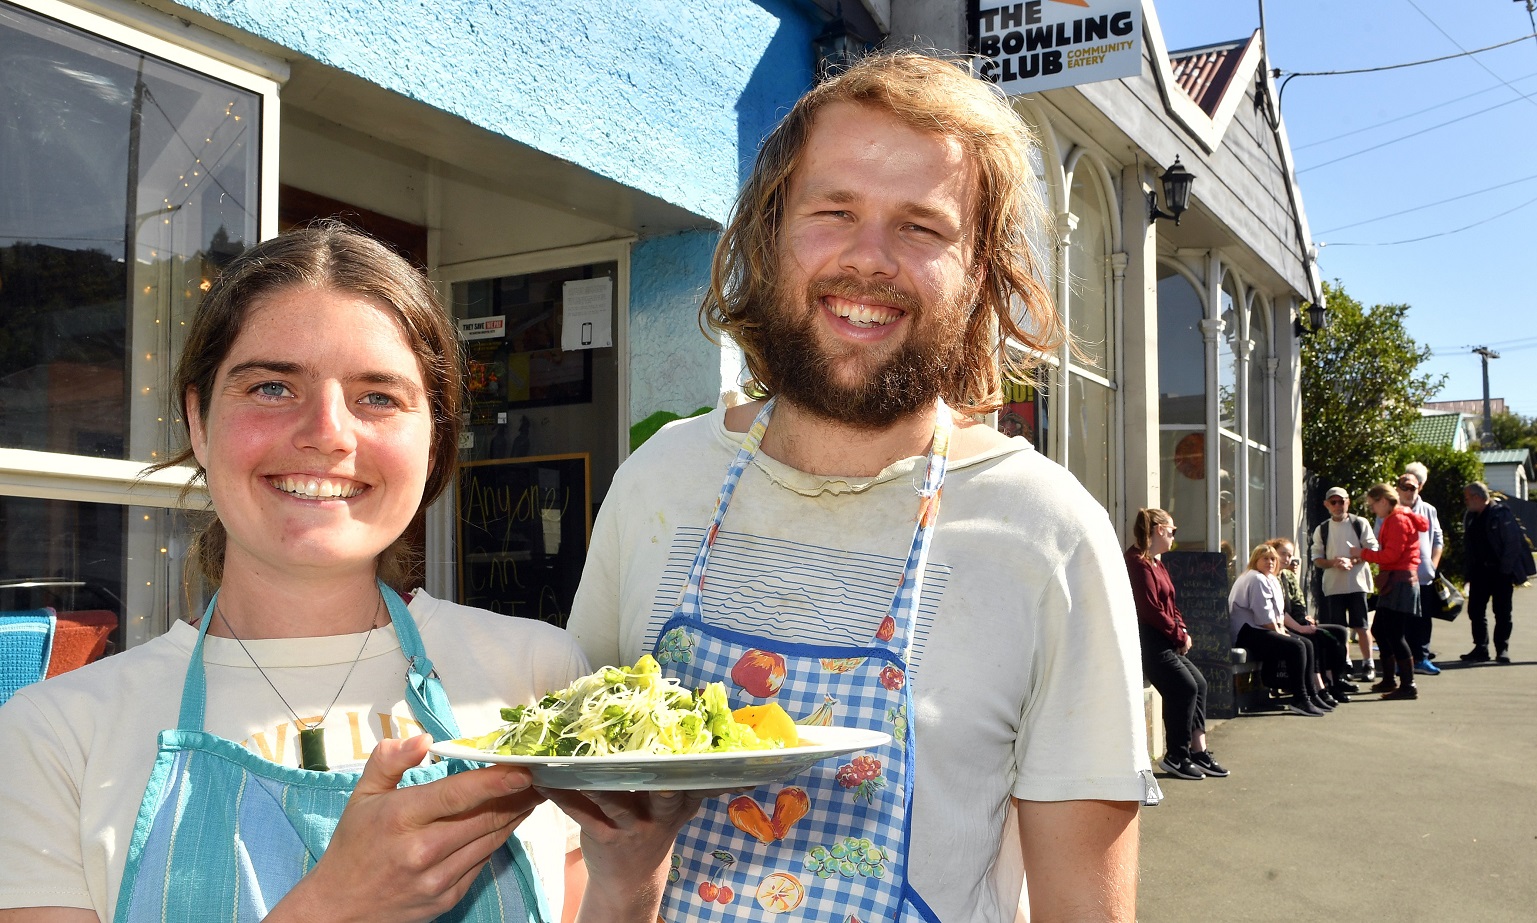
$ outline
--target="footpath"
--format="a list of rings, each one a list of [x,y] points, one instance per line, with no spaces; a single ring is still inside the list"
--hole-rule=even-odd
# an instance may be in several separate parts
[[[1516,590],[1510,665],[1462,666],[1457,657],[1471,647],[1467,616],[1436,624],[1432,646],[1443,673],[1417,677],[1419,700],[1385,702],[1364,691],[1321,719],[1267,712],[1226,720],[1209,729],[1209,747],[1232,776],[1191,782],[1158,773],[1166,800],[1142,811],[1138,919],[1142,923],[1295,923],[1357,921],[1461,923],[1529,923],[1537,919],[1537,589],[1537,583]]]

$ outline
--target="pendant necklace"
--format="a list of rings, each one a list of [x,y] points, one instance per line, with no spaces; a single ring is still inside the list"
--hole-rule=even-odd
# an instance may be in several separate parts
[[[324,722],[341,695],[358,663],[377,624],[378,616],[384,600],[381,594],[374,610],[370,627],[360,647],[332,701],[320,718],[313,725],[306,725],[298,716],[296,711],[289,703],[239,637],[215,601],[215,612],[227,630],[292,716],[297,727],[300,747],[300,769],[329,772],[324,741]]]

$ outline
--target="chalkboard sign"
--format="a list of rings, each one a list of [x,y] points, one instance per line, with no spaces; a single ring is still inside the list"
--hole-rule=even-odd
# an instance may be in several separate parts
[[[591,531],[590,462],[586,452],[466,463],[460,465],[458,481],[458,531],[459,599],[463,604],[509,615],[534,618],[564,627],[581,575]]]
[[[1231,670],[1232,650],[1228,598],[1231,584],[1226,555],[1220,552],[1180,552],[1170,551],[1160,556],[1175,588],[1176,602],[1183,616],[1192,639],[1192,646],[1187,655],[1207,678],[1207,714],[1212,717],[1234,717],[1237,712]]]

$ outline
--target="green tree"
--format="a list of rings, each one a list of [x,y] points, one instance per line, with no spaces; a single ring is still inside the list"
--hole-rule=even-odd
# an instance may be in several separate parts
[[[1440,388],[1444,380],[1419,371],[1431,352],[1411,338],[1403,324],[1409,305],[1378,305],[1368,308],[1349,296],[1340,281],[1323,283],[1329,321],[1324,330],[1310,331],[1301,347],[1301,387],[1303,460],[1312,480],[1307,506],[1309,526],[1327,516],[1320,500],[1328,486],[1343,485],[1356,496],[1372,483],[1392,478],[1398,450],[1411,442],[1410,429],[1421,405]]]
[[[1504,449],[1527,448],[1537,450],[1537,417],[1528,417],[1512,412],[1508,411],[1491,415],[1491,428],[1497,447]]]

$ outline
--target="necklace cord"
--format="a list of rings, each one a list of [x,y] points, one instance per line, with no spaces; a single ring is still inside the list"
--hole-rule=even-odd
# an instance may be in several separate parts
[[[321,727],[349,681],[377,625],[379,610],[384,598],[381,594],[374,611],[370,628],[334,697],[318,721],[311,725],[306,725],[246,646],[224,614],[216,599],[214,606],[215,613],[259,673],[291,714],[295,722],[302,730],[311,731]]]

